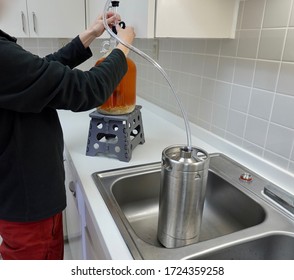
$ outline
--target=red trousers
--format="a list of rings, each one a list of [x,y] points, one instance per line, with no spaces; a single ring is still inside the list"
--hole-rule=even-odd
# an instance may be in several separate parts
[[[0,247],[0,254],[4,260],[62,260],[64,251],[63,229],[62,220],[62,212],[48,219],[36,222],[22,223],[11,222],[0,220],[0,234],[3,240],[3,241]]]

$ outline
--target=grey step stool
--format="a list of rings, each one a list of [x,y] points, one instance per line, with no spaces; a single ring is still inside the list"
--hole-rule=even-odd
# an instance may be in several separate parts
[[[104,155],[117,158],[121,161],[128,162],[132,159],[132,151],[140,144],[145,144],[145,139],[142,119],[141,110],[142,106],[136,106],[135,110],[132,113],[124,115],[105,115],[100,113],[96,110],[90,114],[91,119],[90,124],[89,132],[86,155],[89,156],[95,156]]]

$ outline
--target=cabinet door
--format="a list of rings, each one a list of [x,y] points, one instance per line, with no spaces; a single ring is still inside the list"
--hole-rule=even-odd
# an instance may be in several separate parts
[[[67,232],[68,240],[71,253],[74,260],[79,260],[84,259],[83,246],[83,232],[82,219],[81,214],[79,210],[78,200],[78,196],[80,195],[79,187],[75,180],[71,167],[67,159],[64,163],[65,169],[65,174],[66,176],[65,183],[67,198],[67,207],[65,211]]]
[[[56,38],[72,38],[76,36],[85,29],[85,4],[84,0],[27,0],[28,8],[28,13],[30,28],[30,37]]]
[[[103,242],[103,238],[101,237],[101,233],[95,229],[94,223],[89,212],[87,208],[85,208],[86,225],[85,236],[85,243],[86,259],[89,260],[107,260],[112,259],[107,251],[105,243]]]
[[[3,15],[1,15],[0,24],[0,29],[1,29],[6,32],[13,36],[18,37],[29,37],[29,29],[27,13],[27,7],[26,0],[14,0],[12,1],[7,1]]]
[[[155,9],[155,0],[124,0],[120,2],[120,7],[118,8],[118,12],[121,16],[122,19],[126,24],[135,28],[137,38],[154,38]],[[87,0],[87,20],[88,26],[93,22],[98,15],[102,14],[105,6],[106,0]],[[106,33],[103,38],[109,37]]]
[[[234,38],[235,34],[237,19],[239,4],[239,0],[161,0],[157,0],[156,29],[156,37],[190,38]]]

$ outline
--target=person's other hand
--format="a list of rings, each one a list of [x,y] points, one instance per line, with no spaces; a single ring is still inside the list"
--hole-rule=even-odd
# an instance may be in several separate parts
[[[127,27],[124,29],[123,29],[119,26],[117,26],[118,37],[124,42],[130,44],[132,44],[136,35],[133,27]],[[128,55],[129,51],[129,49],[123,45],[122,44],[118,44],[117,48],[123,51],[126,56]]]
[[[118,25],[117,27],[118,37],[123,41],[129,44],[132,44],[136,35],[133,27],[127,27],[124,29],[123,29]]]
[[[95,37],[99,37],[103,34],[105,30],[103,22],[103,15],[100,15],[95,21],[88,29]],[[119,14],[115,14],[112,12],[108,12],[106,18],[107,18],[107,22],[110,27],[120,21],[121,21],[121,18]]]

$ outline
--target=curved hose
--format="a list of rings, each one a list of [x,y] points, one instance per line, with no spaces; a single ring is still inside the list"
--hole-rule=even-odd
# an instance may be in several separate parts
[[[103,23],[106,30],[110,35],[110,36],[114,38],[120,43],[140,56],[149,62],[158,69],[158,70],[163,76],[167,82],[171,89],[174,95],[181,112],[185,125],[187,137],[187,148],[192,151],[192,146],[191,131],[188,117],[186,112],[180,99],[170,78],[166,72],[156,61],[146,54],[140,50],[129,44],[120,39],[111,29],[108,25],[106,16],[110,6],[110,2],[113,0],[108,0],[106,3],[103,14]]]

